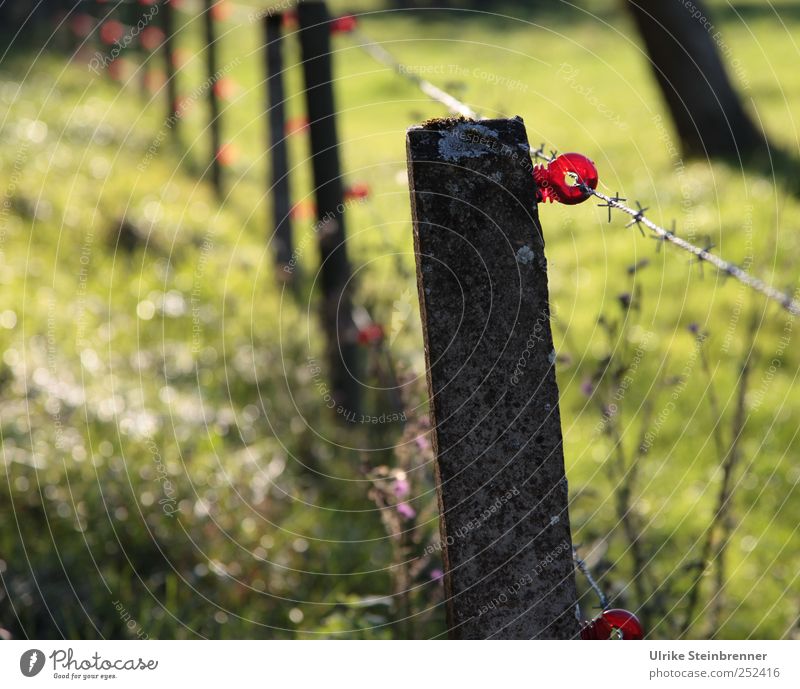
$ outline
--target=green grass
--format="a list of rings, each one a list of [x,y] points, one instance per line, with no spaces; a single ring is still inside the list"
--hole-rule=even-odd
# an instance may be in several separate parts
[[[322,404],[305,360],[324,357],[310,280],[317,268],[310,221],[296,223],[296,242],[307,242],[300,298],[278,289],[267,245],[261,36],[258,23],[224,23],[219,60],[240,88],[223,113],[225,137],[242,155],[226,176],[231,195],[221,207],[196,173],[209,157],[202,95],[182,125],[181,145],[164,145],[143,173],[137,167],[163,124],[164,94],[143,99],[136,78],[123,87],[54,52],[13,54],[0,65],[2,187],[12,201],[0,234],[0,425],[3,453],[0,493],[0,627],[32,636],[266,637],[436,635],[444,630],[438,585],[429,578],[434,559],[414,573],[416,609],[436,606],[411,629],[395,623],[402,608],[390,600],[398,546],[384,531],[362,465],[426,467],[424,453],[398,457],[379,449],[401,431],[342,430]],[[706,270],[704,278],[679,252],[663,250],[590,203],[578,207],[542,206],[556,338],[573,533],[621,606],[660,605],[649,621],[653,637],[670,637],[685,606],[686,567],[696,556],[720,483],[706,380],[693,358],[692,322],[708,333],[707,351],[726,428],[731,424],[741,360],[755,311],[758,330],[728,560],[729,580],[720,627],[711,630],[701,617],[692,636],[783,638],[797,633],[798,507],[796,352],[793,329],[773,377],[768,373],[788,320],[784,312]],[[769,176],[716,163],[687,160],[680,171],[665,110],[628,20],[606,3],[592,2],[597,15],[565,9],[529,13],[525,20],[471,13],[394,13],[365,16],[361,27],[410,66],[445,66],[431,80],[454,89],[485,116],[521,114],[532,142],[583,152],[597,161],[603,190],[643,201],[655,218],[710,237],[721,255],[740,262],[752,255],[752,272],[780,286],[794,286],[800,203]],[[388,323],[396,300],[408,289],[415,308],[391,348],[400,370],[411,376],[424,373],[405,170],[405,128],[444,111],[344,38],[335,38],[341,152],[348,181],[368,180],[373,195],[346,215],[360,301]],[[800,92],[796,40],[800,19],[790,2],[776,3],[786,27],[754,1],[738,4],[746,25],[722,2],[714,2],[715,20],[750,82],[743,94],[775,142],[797,153],[796,105]],[[612,439],[596,430],[599,407],[580,390],[610,354],[615,361],[642,342],[647,346],[615,420],[627,452],[636,448],[646,399],[659,411],[669,403],[674,387],[655,392],[660,380],[692,368],[642,464],[633,500],[648,560],[645,588],[653,600],[636,600],[630,553],[615,512]],[[419,555],[435,532],[435,503],[427,468],[413,472],[419,529],[404,554]],[[185,95],[204,82],[200,22],[188,19],[178,38],[189,59],[178,77]],[[310,198],[308,142],[302,134],[291,139],[293,198]],[[303,114],[298,48],[287,41],[289,116]],[[133,221],[147,240],[130,253],[116,246],[116,227],[123,216]],[[600,313],[626,326],[609,340],[597,321]],[[637,309],[620,310],[617,295],[635,292]],[[411,401],[424,411],[424,386],[412,386]],[[645,257],[651,265],[629,277],[626,268]],[[482,72],[519,82],[513,87],[491,81]],[[598,395],[614,391],[607,376],[598,383]],[[331,4],[369,10],[376,2]]]

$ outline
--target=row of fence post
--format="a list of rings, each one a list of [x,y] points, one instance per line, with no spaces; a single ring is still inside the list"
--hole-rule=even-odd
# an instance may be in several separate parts
[[[442,120],[409,130],[407,144],[414,240],[435,453],[448,620],[451,635],[460,638],[574,638],[578,632],[572,548],[549,306],[544,240],[535,205],[536,193],[524,125],[520,119],[488,121]],[[333,396],[348,419],[360,408],[357,330],[352,317],[352,273],[348,255],[328,9],[322,0],[308,0],[297,7],[316,210],[315,232],[320,254],[319,280],[322,292],[322,320],[327,337],[327,356]],[[291,223],[290,172],[286,126],[282,18],[277,12],[263,18],[268,154],[269,233],[278,273],[291,282],[296,264]],[[220,160],[222,111],[214,87],[209,88],[210,178],[217,195],[224,197],[223,172]],[[178,122],[173,9],[167,1],[162,11],[169,116]],[[207,74],[212,81],[218,65],[212,0],[205,0],[204,24]]]
[[[361,365],[357,339],[358,333],[352,314],[352,274],[347,251],[343,187],[334,95],[330,35],[331,17],[324,1],[310,0],[297,5],[298,32],[305,83],[305,100],[309,126],[310,151],[316,212],[315,232],[320,256],[319,281],[322,297],[322,322],[327,338],[327,356],[332,396],[345,413],[339,414],[342,418],[360,411],[360,392],[359,373]],[[282,14],[266,12],[263,20],[268,124],[268,193],[272,200],[269,233],[278,277],[285,282],[292,282],[297,274],[291,218],[290,177],[285,108],[282,21]],[[222,114],[217,89],[208,88],[210,151],[209,171],[211,184],[220,200],[225,196],[223,168],[220,158],[222,146]],[[219,68],[218,50],[213,13],[214,0],[205,0],[203,23],[205,39],[206,69],[210,83],[217,77]],[[171,11],[163,29],[169,38],[164,46],[165,60],[172,68],[173,62]],[[174,72],[168,73],[168,83],[175,83]],[[168,93],[169,102],[174,104],[174,94]]]

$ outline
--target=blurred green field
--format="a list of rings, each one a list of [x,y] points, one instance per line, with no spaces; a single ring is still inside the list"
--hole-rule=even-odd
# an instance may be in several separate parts
[[[408,426],[343,428],[323,404],[308,358],[324,360],[312,282],[317,263],[311,218],[294,224],[303,278],[298,296],[277,286],[268,244],[262,40],[259,23],[231,20],[220,25],[220,63],[239,87],[223,107],[223,135],[241,154],[227,174],[229,196],[221,206],[200,176],[209,157],[202,95],[181,124],[181,143],[167,143],[139,170],[165,119],[164,93],[144,96],[136,73],[122,86],[55,51],[31,52],[18,45],[0,61],[0,186],[9,202],[0,222],[0,468],[0,626],[17,636],[195,638],[435,637],[445,632],[436,556],[415,560],[438,537],[429,448],[423,439],[426,402],[405,164],[405,128],[444,111],[342,36],[334,38],[342,158],[348,182],[367,181],[373,193],[346,215],[359,299],[380,322],[391,323],[399,300],[414,304],[390,348],[408,390]],[[645,238],[593,204],[539,208],[547,243],[573,537],[616,604],[643,612],[653,639],[678,635],[692,573],[722,478],[714,430],[734,428],[743,353],[754,345],[731,515],[726,587],[712,618],[708,597],[714,578],[707,576],[691,637],[782,638],[800,635],[798,414],[796,324],[778,308]],[[487,116],[522,115],[532,142],[585,153],[598,163],[602,190],[642,201],[654,218],[676,226],[775,285],[795,290],[800,200],[764,170],[680,159],[669,119],[632,26],[617,3],[595,1],[524,14],[432,11],[370,13],[360,18],[363,32],[421,71]],[[743,96],[775,143],[798,155],[800,13],[794,2],[710,3]],[[408,472],[416,517],[402,523],[403,536],[390,536],[373,496],[384,468]],[[638,575],[619,512],[620,448],[630,458],[649,427],[653,444],[639,462],[630,502],[647,567]],[[187,96],[205,81],[201,21],[182,13],[180,91]],[[307,137],[291,137],[293,200],[311,200]],[[290,118],[304,114],[298,49],[291,37],[286,43]],[[120,219],[127,218],[142,234],[132,251],[116,243]],[[379,1],[336,0],[334,10],[380,10]],[[613,371],[626,361],[632,382],[620,397]],[[619,407],[612,424],[597,427],[610,400]],[[387,403],[377,391],[367,400],[379,414]],[[694,329],[708,334],[699,357]],[[400,581],[412,594],[392,597]],[[630,309],[618,297],[633,294]]]

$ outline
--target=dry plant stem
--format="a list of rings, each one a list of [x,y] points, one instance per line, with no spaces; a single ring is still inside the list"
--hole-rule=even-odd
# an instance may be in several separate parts
[[[621,525],[631,554],[632,564],[631,580],[637,605],[641,606],[648,596],[645,578],[647,558],[644,550],[639,521],[632,500],[638,477],[638,461],[640,457],[641,443],[637,445],[632,461],[627,460],[622,434],[619,427],[619,420],[622,414],[623,399],[619,399],[615,413],[608,416],[608,430],[614,444],[613,451],[617,458],[613,467],[618,487],[616,491],[616,511],[618,521]],[[621,339],[623,348],[620,357],[625,368],[613,377],[616,383],[629,368],[627,340],[624,326],[619,334],[619,338],[615,338],[616,326],[606,327],[610,340]],[[642,622],[647,627],[648,613],[646,608],[640,607],[637,611]],[[612,357],[606,368],[606,373],[611,367],[613,374],[614,361]],[[606,414],[601,402],[601,414]]]
[[[712,603],[710,625],[712,629],[718,628],[721,611],[724,601],[724,591],[727,580],[725,564],[725,557],[731,534],[733,520],[731,510],[733,495],[733,477],[741,458],[741,442],[747,421],[746,398],[751,368],[751,349],[746,356],[741,369],[736,409],[731,432],[732,438],[731,447],[723,468],[724,472],[718,503],[719,525],[720,535],[717,541],[716,561],[716,588]],[[756,332],[754,326],[751,332]]]
[[[392,554],[392,561],[390,574],[392,586],[392,596],[396,605],[398,623],[393,628],[396,639],[409,639],[413,638],[412,610],[410,598],[410,578],[408,570],[410,559],[406,556],[410,547],[410,534],[408,530],[404,529],[396,510],[387,502],[381,489],[375,485],[371,492],[371,496],[376,505],[380,510],[383,523],[391,544]]]
[[[687,634],[695,622],[695,611],[699,602],[703,578],[709,564],[716,565],[717,571],[715,580],[717,588],[711,599],[720,598],[715,605],[720,606],[726,575],[724,565],[725,550],[730,534],[730,514],[733,495],[733,477],[740,458],[740,444],[747,421],[746,406],[746,398],[752,361],[754,342],[757,332],[757,320],[754,312],[748,331],[750,333],[740,367],[741,374],[738,381],[736,407],[732,422],[731,439],[728,448],[723,457],[721,465],[723,476],[713,517],[705,531],[697,570],[689,591],[686,614],[680,633],[681,638]]]
[[[707,394],[714,424],[712,432],[718,457],[722,458],[725,453],[724,449],[725,445],[722,430],[722,413],[715,387],[713,381],[713,375],[705,346],[700,345],[700,356],[701,368],[707,379]]]
[[[617,517],[622,526],[632,558],[632,568],[631,579],[637,604],[647,599],[647,593],[644,580],[645,567],[647,559],[645,555],[641,538],[641,531],[631,498],[634,490],[635,473],[626,460],[622,437],[615,421],[611,426],[611,430],[615,445],[615,451],[621,474],[620,485],[616,492],[616,503]],[[640,611],[640,618],[645,627],[647,615],[645,611]]]

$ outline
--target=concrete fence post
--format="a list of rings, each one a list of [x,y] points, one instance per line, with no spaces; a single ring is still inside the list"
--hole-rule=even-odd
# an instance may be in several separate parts
[[[529,145],[521,118],[475,121],[460,119],[434,120],[408,130],[407,149],[414,238],[434,441],[449,629],[454,638],[569,639],[578,635],[577,604],[553,346],[543,237],[537,214]]]

